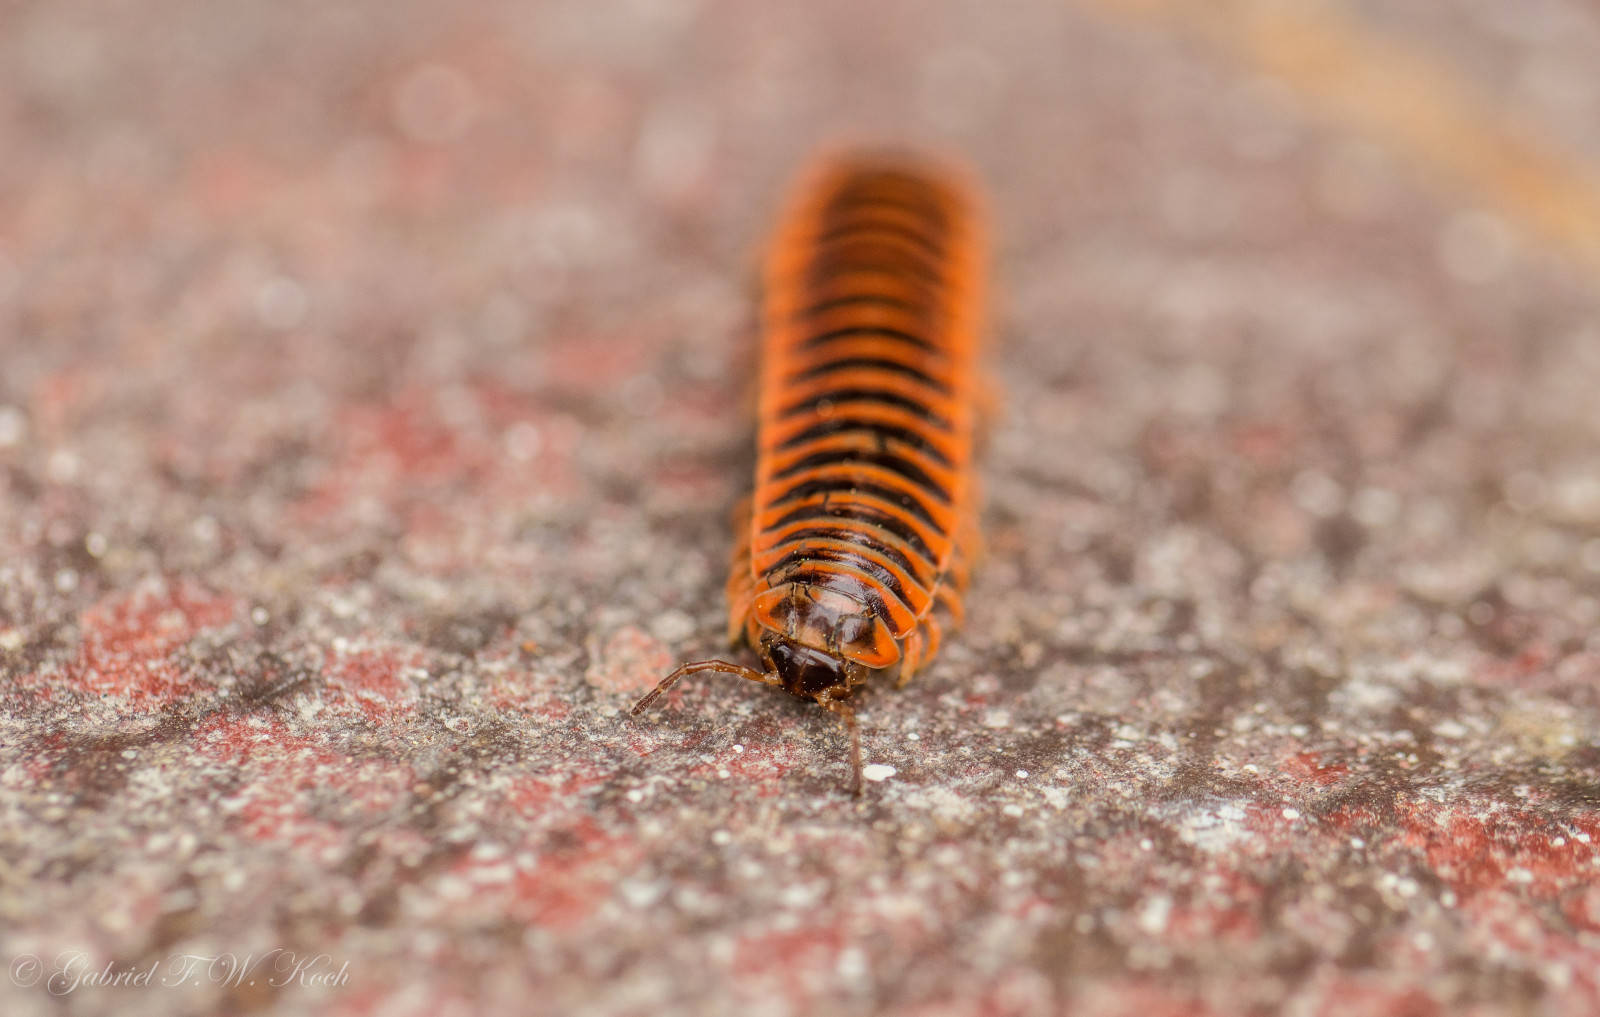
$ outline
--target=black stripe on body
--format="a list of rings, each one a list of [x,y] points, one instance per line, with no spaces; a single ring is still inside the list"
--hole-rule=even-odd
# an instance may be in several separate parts
[[[798,349],[814,349],[845,338],[860,337],[878,338],[900,342],[932,353],[943,353],[941,349],[931,341],[913,333],[891,327],[875,326],[849,326],[833,329],[808,337],[799,344]]]
[[[788,377],[791,382],[806,381],[832,373],[854,369],[882,370],[926,385],[945,396],[951,395],[952,391],[948,385],[913,365],[883,357],[856,356],[842,358],[813,365]]]
[[[936,312],[930,304],[916,303],[885,294],[866,292],[846,294],[825,299],[798,310],[795,314],[796,319],[809,318],[840,307],[858,305],[870,305],[891,307],[914,315],[929,316]]]
[[[843,525],[847,520],[838,520],[831,524],[818,520],[816,525],[794,531],[785,535],[777,547],[784,548],[792,544],[814,539],[834,540],[856,545],[874,552],[892,561],[915,578],[921,573],[933,574],[935,567],[933,563],[920,555],[916,555],[917,561],[913,563],[912,558],[898,548],[884,542],[873,527],[868,524],[861,524],[866,529],[858,529]]]
[[[945,454],[924,435],[915,430],[884,422],[845,417],[831,417],[811,426],[776,445],[776,449],[781,451],[797,449],[822,438],[845,433],[860,432],[872,435],[880,448],[887,451],[886,441],[897,441],[915,449],[945,468],[953,468],[953,464]]]
[[[875,339],[890,339],[933,353],[941,353],[945,351],[923,337],[900,328],[891,328],[885,325],[849,325],[844,328],[831,328],[826,332],[807,337],[800,342],[800,350],[813,350],[820,345],[826,345],[839,339],[850,339],[855,336],[866,336]]]
[[[910,460],[891,453],[851,449],[843,450],[829,449],[800,458],[772,476],[770,480],[777,481],[820,467],[835,467],[847,469],[852,463],[874,465],[899,475],[927,492],[944,504],[951,504],[951,496],[940,484],[918,465]]]
[[[782,419],[815,412],[825,406],[837,409],[842,403],[862,401],[876,402],[904,409],[916,415],[941,430],[950,431],[952,425],[923,402],[894,390],[873,388],[843,387],[817,393],[780,409],[778,414]]]
[[[942,262],[948,254],[945,245],[932,234],[916,228],[901,221],[864,213],[857,218],[831,224],[818,234],[815,241],[820,246],[825,246],[842,238],[854,235],[892,235],[916,246],[934,258]]]
[[[880,277],[892,285],[915,291],[917,299],[929,308],[939,308],[948,294],[948,287],[943,280],[928,280],[915,273],[908,273],[902,266],[862,260],[845,261],[841,259],[830,263],[825,271],[817,271],[813,268],[802,281],[805,288],[814,291],[842,282],[851,276],[872,275]]]
[[[904,190],[884,190],[879,186],[863,183],[838,191],[821,209],[821,219],[830,225],[845,220],[858,211],[878,207],[892,207],[903,210],[943,234],[949,227],[949,218],[943,207],[930,195],[921,191],[908,193]]]
[[[916,529],[908,525],[892,513],[858,502],[823,503],[819,505],[805,505],[782,515],[764,532],[769,533],[799,521],[813,521],[823,526],[830,520],[846,521],[876,528],[904,542],[910,550],[935,568],[937,564],[936,557]],[[862,484],[851,493],[870,494]],[[900,504],[899,495],[894,495],[885,499],[895,504]]]
[[[929,291],[945,285],[945,279],[938,266],[931,266],[905,249],[882,244],[858,242],[833,249],[821,249],[807,262],[806,281],[812,285],[824,283],[838,275],[851,271],[872,270],[887,272],[920,286]]]
[[[765,504],[769,510],[790,501],[818,494],[845,493],[860,493],[879,498],[891,504],[898,505],[907,513],[925,522],[936,530],[943,532],[943,528],[913,492],[899,489],[870,481],[860,481],[849,477],[834,476],[813,478],[801,482],[781,492]]]
[[[864,230],[852,230],[835,236],[831,239],[818,241],[807,261],[813,276],[819,273],[827,273],[834,262],[864,258],[894,266],[897,270],[909,272],[931,282],[941,282],[943,278],[943,259],[895,236],[887,236]]]

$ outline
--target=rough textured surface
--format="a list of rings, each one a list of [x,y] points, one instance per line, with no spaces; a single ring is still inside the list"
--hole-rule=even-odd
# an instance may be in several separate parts
[[[1600,298],[1593,166],[1600,151],[1600,10],[1579,0],[1502,4],[1019,3],[1007,5],[659,3],[105,3],[79,0],[0,5],[0,956],[0,1013],[466,1014],[516,1006],[547,1014],[1299,1015],[1600,1013]],[[986,535],[968,626],[913,686],[871,694],[862,715],[876,784],[848,799],[843,739],[818,709],[733,682],[688,683],[642,722],[624,709],[674,661],[718,652],[727,513],[748,471],[751,259],[788,175],[813,147],[842,135],[917,139],[968,155],[991,185],[1000,246]],[[1340,39],[1346,67],[1293,58],[1310,40]]]

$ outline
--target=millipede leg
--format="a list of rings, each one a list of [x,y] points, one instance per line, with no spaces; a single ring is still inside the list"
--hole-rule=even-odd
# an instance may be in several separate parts
[[[954,585],[941,585],[936,592],[936,601],[948,611],[954,624],[958,627],[965,623],[965,612],[964,605],[960,591]]]
[[[937,653],[941,642],[942,628],[934,616],[930,614],[922,619],[917,629],[907,637],[902,649],[902,662],[900,671],[896,679],[896,688],[903,688],[911,679],[923,661],[932,659]]]
[[[936,617],[930,615],[923,620],[923,629],[925,641],[924,652],[925,656],[930,659],[937,653],[942,641],[942,627]]]
[[[740,499],[733,512],[733,527],[735,541],[729,577],[725,587],[726,602],[728,606],[728,641],[736,647],[746,640],[751,603],[754,595],[755,577],[752,570],[750,533],[752,505],[750,495]]]
[[[908,634],[902,645],[902,653],[899,672],[896,678],[896,687],[901,688],[911,680],[925,656],[923,629],[919,627]],[[929,619],[925,618],[922,624],[926,624]]]
[[[765,674],[748,667],[720,660],[706,660],[682,665],[660,681],[656,687],[637,702],[630,712],[637,715],[652,704],[682,678],[688,675],[706,671],[713,671],[738,675],[747,679],[768,685],[781,686],[781,682],[776,675]]]
[[[852,794],[858,797],[863,793],[863,770],[859,729],[853,708],[847,701],[828,697],[817,699],[822,706],[840,717],[848,730],[851,742]]]

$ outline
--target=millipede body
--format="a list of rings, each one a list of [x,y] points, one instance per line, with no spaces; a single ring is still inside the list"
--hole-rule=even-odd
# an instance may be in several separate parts
[[[973,468],[977,358],[983,300],[984,236],[972,195],[955,177],[903,158],[853,157],[829,161],[811,173],[782,218],[765,265],[761,314],[762,347],[757,460],[753,491],[736,512],[734,561],[727,585],[730,639],[757,651],[764,671],[716,659],[682,665],[633,707],[638,714],[683,676],[703,671],[729,672],[814,700],[844,720],[850,731],[855,791],[860,791],[860,749],[851,696],[875,675],[892,676],[901,686],[936,653],[944,620],[958,620],[976,533],[976,493]]]

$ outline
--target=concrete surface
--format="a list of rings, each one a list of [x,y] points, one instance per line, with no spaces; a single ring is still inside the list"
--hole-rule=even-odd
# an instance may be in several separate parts
[[[1600,1012],[1600,254],[1600,10],[1582,1],[1304,4],[1134,0],[989,5],[886,3],[66,3],[0,5],[0,953],[3,1014],[674,1015],[1589,1015]],[[750,470],[751,282],[755,255],[788,177],[817,145],[843,137],[913,140],[966,156],[989,183],[999,239],[984,559],[965,628],[912,687],[869,695],[861,716],[876,783],[848,798],[843,738],[817,708],[732,681],[689,682],[639,722],[625,708],[674,662],[719,652],[727,513]]]

